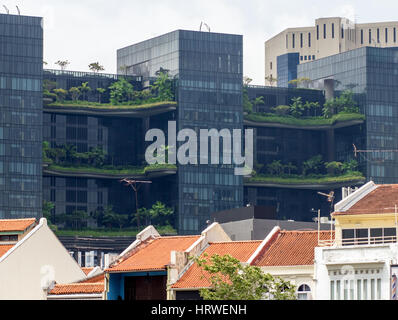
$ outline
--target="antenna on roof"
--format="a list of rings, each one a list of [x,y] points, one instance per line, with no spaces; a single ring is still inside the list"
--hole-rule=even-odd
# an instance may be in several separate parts
[[[9,14],[9,10],[4,4],[3,6],[5,9],[7,13],[8,14]]]
[[[208,32],[210,32],[210,28],[205,22],[201,22],[200,26],[200,30],[198,31],[202,31],[202,27],[203,25],[207,27],[206,28],[208,29]]]
[[[20,10],[18,6],[16,4],[17,12],[18,10],[18,15],[20,15]]]

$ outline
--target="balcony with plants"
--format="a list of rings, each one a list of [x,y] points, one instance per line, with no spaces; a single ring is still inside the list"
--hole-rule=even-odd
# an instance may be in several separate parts
[[[72,87],[68,90],[56,87],[56,83],[48,80],[44,81],[43,95],[44,103],[44,111],[56,113],[91,114],[109,116],[118,116],[141,117],[149,116],[176,110],[177,105],[174,94],[174,83],[167,70],[163,70],[158,73],[157,78],[149,88],[144,90],[136,90],[132,84],[123,76],[106,88],[98,88],[92,89],[88,84],[88,82],[84,82],[79,86]]]
[[[152,178],[161,176],[172,175],[176,173],[177,169],[176,165],[164,164],[158,164],[146,166],[118,165],[113,165],[110,158],[103,149],[98,147],[92,148],[87,152],[77,152],[75,146],[71,145],[61,145],[51,149],[48,142],[43,142],[43,173],[54,176],[75,176],[91,178],[119,179],[128,177],[133,178]]]
[[[309,189],[324,189],[337,188],[349,185],[359,185],[364,183],[366,179],[362,173],[358,169],[358,164],[356,160],[352,160],[348,162],[340,162],[336,161],[328,162],[323,162],[320,154],[309,159],[298,166],[291,163],[284,163],[280,160],[274,161],[268,165],[256,164],[251,176],[245,178],[245,186],[254,186]]]
[[[353,98],[353,93],[350,91],[345,91],[338,97],[326,101],[323,106],[316,102],[303,101],[301,96],[293,98],[290,105],[280,105],[269,109],[269,112],[254,112],[258,106],[264,105],[263,97],[259,97],[254,100],[249,100],[247,93],[247,88],[244,87],[243,97],[245,117],[244,115],[245,125],[257,127],[259,126],[314,130],[325,130],[361,124],[365,122],[365,116],[361,114],[357,105]]]

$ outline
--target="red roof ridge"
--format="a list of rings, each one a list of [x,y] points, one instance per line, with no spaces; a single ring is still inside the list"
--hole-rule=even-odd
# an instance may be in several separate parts
[[[303,234],[306,233],[330,233],[330,230],[319,230],[321,231],[315,230],[282,230],[279,232],[284,233],[298,234],[303,233]]]
[[[248,243],[253,243],[257,242],[261,243],[263,241],[261,240],[243,240],[241,241],[219,241],[209,242],[209,244],[231,244]]]

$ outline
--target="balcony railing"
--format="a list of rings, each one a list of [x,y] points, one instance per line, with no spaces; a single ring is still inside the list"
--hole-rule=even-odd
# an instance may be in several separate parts
[[[320,247],[343,246],[349,246],[370,245],[383,244],[392,243],[396,243],[397,241],[397,236],[393,235],[395,236],[384,236],[376,237],[354,238],[349,238],[338,240],[335,239],[321,240],[318,241],[318,246]]]

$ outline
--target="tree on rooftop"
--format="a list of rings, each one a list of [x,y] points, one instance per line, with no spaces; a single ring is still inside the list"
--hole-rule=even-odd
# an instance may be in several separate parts
[[[290,111],[291,115],[297,118],[301,117],[302,116],[305,109],[305,108],[302,102],[302,98],[300,97],[296,97],[292,98],[292,103],[290,106]]]
[[[266,76],[265,79],[270,85],[271,86],[273,86],[274,83],[278,81],[276,77],[275,79],[272,75],[272,73],[270,76]]]
[[[248,265],[244,265],[238,260],[229,255],[220,256],[216,254],[209,258],[205,253],[202,258],[194,258],[195,263],[200,267],[203,272],[203,277],[207,279],[211,285],[210,288],[200,289],[200,295],[205,300],[260,300],[264,299],[271,300],[296,300],[295,290],[295,286],[289,282],[282,279],[263,272],[259,267]]]
[[[315,173],[313,174],[319,173],[320,170],[322,166],[322,155],[317,155],[304,162],[303,163],[302,167],[303,175],[307,175],[309,173]]]
[[[325,118],[329,118],[334,114],[341,112],[350,113],[359,113],[359,109],[356,102],[354,101],[353,96],[353,92],[349,90],[346,90],[338,97],[329,100],[325,102],[323,110],[323,113]]]
[[[59,65],[62,71],[66,69],[66,67],[71,63],[67,60],[58,60],[58,61],[54,63],[57,65]]]
[[[90,64],[89,65],[89,69],[94,72],[97,73],[100,71],[104,71],[105,70],[103,66],[98,62],[94,62]]]
[[[106,90],[103,88],[97,88],[96,91],[98,95],[98,102],[101,103],[101,99],[103,94],[104,94]]]
[[[77,101],[79,98],[81,94],[81,92],[79,88],[77,87],[72,87],[69,89],[69,93],[73,101]]]
[[[244,112],[251,113],[253,112],[253,104],[250,100],[248,94],[248,87],[249,85],[252,81],[252,79],[246,76],[243,79],[243,93],[242,91],[243,99],[243,106]]]
[[[162,101],[170,101],[174,100],[173,87],[173,82],[169,74],[169,70],[163,69],[161,68],[160,70],[156,72],[157,78],[153,85],[152,84],[152,89],[157,95],[159,100]]]
[[[111,103],[116,105],[121,104],[128,101],[132,98],[134,93],[134,89],[133,85],[123,78],[122,78],[115,82],[109,87],[110,91],[110,97]]]
[[[53,91],[56,95],[58,103],[59,102],[64,102],[65,99],[68,93],[68,91],[64,89],[60,88],[56,88],[58,89],[54,89]]]
[[[91,91],[91,87],[88,84],[88,82],[84,82],[84,84],[83,82],[79,88],[82,93],[83,96],[83,100],[87,100],[88,99],[87,94]]]
[[[267,165],[267,170],[269,174],[274,175],[281,175],[283,171],[283,167],[284,168],[281,162],[281,160],[276,160],[271,163]]]

